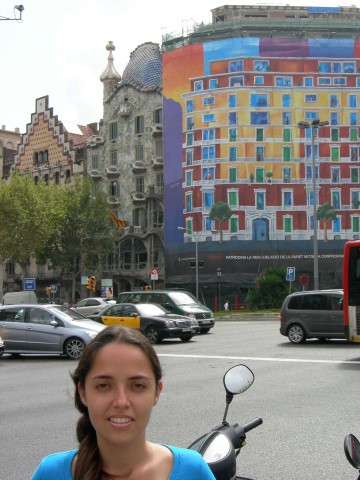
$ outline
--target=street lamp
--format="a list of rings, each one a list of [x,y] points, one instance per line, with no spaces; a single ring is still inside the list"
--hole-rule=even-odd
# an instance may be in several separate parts
[[[221,303],[221,278],[222,272],[220,267],[218,268],[217,269],[218,286],[218,290],[219,306],[218,311],[220,311]]]
[[[313,191],[313,224],[314,228],[313,241],[314,265],[314,289],[317,290],[319,289],[318,257],[318,253],[317,228],[318,228],[317,221],[317,213],[316,190],[316,182],[315,159],[315,154],[314,150],[315,144],[314,131],[320,127],[328,125],[330,123],[327,121],[321,121],[318,119],[314,119],[311,123],[304,121],[299,121],[298,126],[302,129],[311,129],[312,160],[312,169]]]
[[[22,22],[22,13],[24,9],[24,6],[22,5],[15,5],[14,8],[14,18],[7,17],[3,16],[0,16],[0,20],[5,21],[15,21]],[[15,10],[17,10],[19,13],[19,17],[16,16],[16,14]]]
[[[195,280],[196,298],[199,299],[199,272],[198,251],[198,237],[200,235],[196,233],[189,229],[182,227],[178,226],[177,229],[180,230],[185,231],[193,236],[195,240]]]

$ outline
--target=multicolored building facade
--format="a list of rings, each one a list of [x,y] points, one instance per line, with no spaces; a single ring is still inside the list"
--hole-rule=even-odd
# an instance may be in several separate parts
[[[194,257],[195,250],[204,267],[200,269],[199,282],[204,286],[218,282],[220,269],[222,282],[236,286],[253,286],[255,277],[265,268],[271,266],[296,267],[297,279],[302,274],[309,275],[310,285],[313,272],[314,195],[317,207],[330,206],[331,215],[318,220],[320,288],[341,286],[343,242],[360,236],[360,156],[359,129],[360,77],[360,40],[356,38],[313,38],[255,37],[226,38],[187,45],[163,53],[165,214],[167,282],[171,285],[194,283],[194,271],[187,259]],[[227,203],[232,215],[220,224],[210,216],[211,208],[219,201]],[[312,121],[319,120],[329,125],[312,129]],[[300,129],[298,123],[306,121],[311,128]]]

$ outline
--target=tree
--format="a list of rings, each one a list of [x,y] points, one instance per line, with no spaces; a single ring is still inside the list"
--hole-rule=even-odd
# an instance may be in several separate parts
[[[109,209],[104,192],[100,190],[94,190],[93,183],[90,179],[77,179],[74,184],[70,184],[59,190],[58,201],[59,214],[57,228],[53,230],[53,234],[46,248],[38,255],[42,263],[48,263],[52,269],[60,268],[62,272],[70,273],[72,277],[72,299],[75,299],[75,290],[76,280],[81,274],[93,276],[100,267],[103,256],[113,251],[117,234],[116,228],[109,216]]]
[[[215,203],[212,207],[210,212],[209,217],[211,220],[215,220],[218,222],[218,226],[220,234],[220,243],[224,242],[223,241],[222,236],[222,223],[227,220],[231,218],[232,214],[232,212],[228,204],[222,201],[220,201]]]
[[[333,207],[333,206],[328,203],[325,204],[320,206],[319,207],[317,211],[317,218],[321,221],[323,222],[324,238],[324,242],[328,242],[327,233],[327,223],[332,220],[336,218],[336,213]]]
[[[0,295],[2,300],[3,287],[6,265],[11,261],[20,265],[25,273],[31,256],[36,255],[46,244],[54,226],[54,218],[48,215],[48,210],[52,208],[55,197],[55,185],[52,189],[43,182],[36,185],[30,176],[14,176],[9,184],[4,181],[0,181]]]
[[[261,274],[256,278],[255,283],[256,286],[249,292],[246,299],[250,304],[252,308],[280,308],[284,299],[288,293],[288,287],[286,279],[286,271],[285,267],[269,267]]]

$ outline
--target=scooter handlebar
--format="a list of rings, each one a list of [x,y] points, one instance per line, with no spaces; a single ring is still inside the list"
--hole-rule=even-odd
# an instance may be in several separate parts
[[[262,418],[260,418],[258,417],[244,425],[243,426],[244,432],[246,433],[255,428],[261,425],[263,422]]]

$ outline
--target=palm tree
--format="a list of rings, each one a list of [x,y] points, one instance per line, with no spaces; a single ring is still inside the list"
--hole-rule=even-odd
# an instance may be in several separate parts
[[[317,218],[321,221],[323,222],[324,236],[324,242],[328,242],[327,233],[327,223],[331,220],[335,219],[337,215],[335,211],[333,206],[327,203],[326,204],[319,206],[318,210],[317,211]]]

